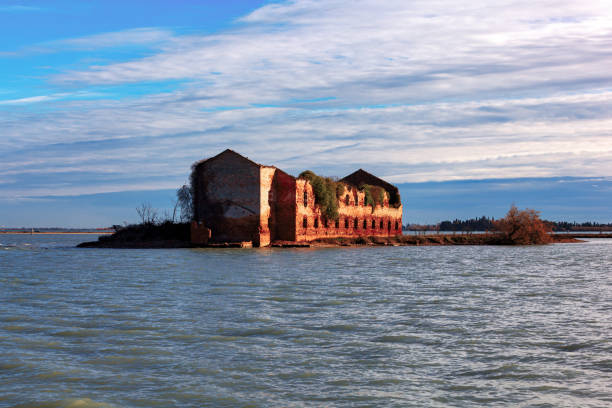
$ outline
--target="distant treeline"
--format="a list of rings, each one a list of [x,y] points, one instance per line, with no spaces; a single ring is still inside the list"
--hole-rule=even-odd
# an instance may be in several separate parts
[[[54,227],[0,227],[0,232],[14,232],[18,233],[31,232],[38,232],[36,233],[44,232],[48,233],[57,232],[108,232],[112,231],[112,228],[76,228]]]
[[[464,220],[456,219],[452,221],[448,220],[433,225],[407,224],[403,227],[404,230],[419,231],[484,231],[491,231],[495,229],[494,222],[496,218],[483,217]],[[583,222],[583,223],[560,221],[550,221],[544,220],[544,222],[550,226],[553,231],[612,231],[612,223]]]
[[[551,225],[552,225],[553,231],[612,231],[612,223],[605,223],[589,222],[579,223],[575,222],[555,221],[545,221]]]
[[[484,217],[465,220],[456,219],[452,221],[448,220],[438,224],[430,225],[408,224],[404,226],[403,230],[422,231],[437,231],[435,230],[444,231],[489,231],[494,229],[493,223],[494,219],[483,216]]]
[[[452,221],[444,221],[439,224],[439,229],[443,231],[486,231],[495,229],[493,223],[494,219],[483,216],[483,217],[477,219],[475,218],[466,220],[462,220],[456,219]]]

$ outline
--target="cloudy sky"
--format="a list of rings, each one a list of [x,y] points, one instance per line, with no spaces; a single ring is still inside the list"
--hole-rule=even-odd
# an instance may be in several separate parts
[[[406,221],[433,222],[458,216],[502,215],[512,202],[537,208],[548,218],[612,221],[612,160],[612,5],[610,1],[502,0],[477,2],[348,0],[230,1],[0,0],[0,225],[93,226],[135,221],[134,206],[145,200],[160,208],[171,207],[172,191],[187,181],[190,163],[229,147],[260,163],[275,165],[295,175],[307,168],[321,174],[342,176],[361,167],[402,186]],[[549,203],[542,195],[549,187],[565,197]],[[448,203],[433,212],[426,197]],[[482,207],[492,196],[500,199]],[[466,194],[474,200],[460,201]]]

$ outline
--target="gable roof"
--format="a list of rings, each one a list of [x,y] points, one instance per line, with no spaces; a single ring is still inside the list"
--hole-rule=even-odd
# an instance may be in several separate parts
[[[208,162],[217,160],[222,158],[226,156],[233,156],[238,158],[254,166],[263,167],[270,167],[268,166],[264,166],[251,160],[244,156],[230,149],[227,149],[212,157],[195,162],[193,165],[194,168],[204,164]]]
[[[367,184],[380,187],[384,189],[391,194],[392,193],[398,193],[398,188],[391,184],[385,181],[362,169],[360,169],[346,176],[339,181],[341,181],[358,187],[363,184]]]
[[[247,157],[240,154],[230,149],[227,149],[212,157],[195,162],[192,166],[193,170],[194,169],[208,162],[220,159],[227,156],[232,156],[246,162],[250,165],[255,166],[262,168],[273,168],[279,171],[288,176],[293,177],[287,173],[278,168],[274,166],[265,165],[255,162],[251,160]]]

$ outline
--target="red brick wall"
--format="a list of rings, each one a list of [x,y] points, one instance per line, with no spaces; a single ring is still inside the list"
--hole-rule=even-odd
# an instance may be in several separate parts
[[[327,220],[321,216],[321,210],[315,203],[312,187],[306,180],[295,178],[274,167],[258,165],[234,152],[228,150],[209,160],[201,163],[196,167],[193,180],[195,223],[193,230],[194,239],[203,242],[210,228],[210,242],[225,242],[252,241],[254,246],[266,246],[272,241],[307,241],[323,237],[388,236],[401,234],[402,218],[402,208],[389,207],[387,194],[383,204],[374,208],[364,205],[365,194],[354,187],[346,189],[340,198],[338,228],[334,220]],[[205,228],[200,229],[198,223],[204,224]]]
[[[296,241],[296,227],[295,223],[296,205],[296,182],[295,178],[277,169],[275,174],[273,186],[273,218],[274,224],[272,232],[272,240]]]
[[[379,205],[374,208],[364,205],[365,194],[352,187],[350,191],[346,190],[339,200],[339,211],[340,215],[337,229],[334,221],[330,219],[325,227],[325,217],[321,216],[320,208],[315,203],[314,196],[311,185],[307,181],[298,179],[296,183],[296,193],[295,197],[296,209],[295,223],[296,233],[296,241],[308,241],[319,238],[328,237],[382,236],[394,236],[402,233],[402,207],[389,207],[388,196],[386,196],[383,205]],[[304,192],[307,192],[307,205],[304,207]],[[349,198],[349,205],[344,204],[347,194]],[[307,223],[307,228],[303,226],[305,216]],[[345,227],[345,220],[348,220],[348,227]],[[383,227],[379,228],[382,220]],[[373,228],[372,221],[376,222]],[[357,225],[355,228],[355,220],[357,220]],[[366,224],[364,229],[364,220]]]

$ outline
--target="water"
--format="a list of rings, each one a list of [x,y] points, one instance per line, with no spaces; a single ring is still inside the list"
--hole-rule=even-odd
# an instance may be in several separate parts
[[[255,407],[259,406],[492,407],[612,407],[612,240],[595,239],[583,244],[561,244],[538,247],[392,247],[313,249],[118,250],[72,248],[74,244],[91,237],[51,235],[0,235],[0,407]]]

